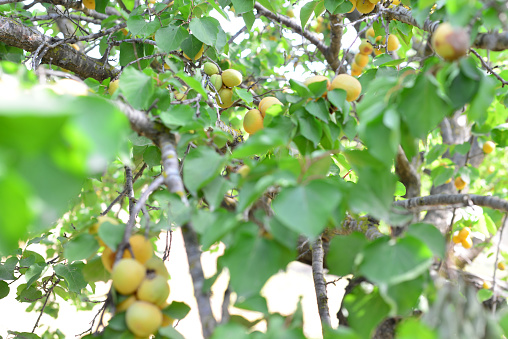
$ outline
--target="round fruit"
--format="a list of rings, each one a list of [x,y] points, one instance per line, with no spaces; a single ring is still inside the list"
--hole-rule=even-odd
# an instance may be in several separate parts
[[[122,301],[116,305],[116,312],[119,313],[127,310],[129,306],[130,306],[137,300],[135,296],[136,295],[131,295],[127,297]]]
[[[454,184],[457,190],[461,190],[465,188],[466,187],[466,183],[460,176],[455,179]]]
[[[207,62],[204,64],[204,68],[203,68],[205,73],[210,76],[218,73],[219,71],[218,66],[211,62]]]
[[[385,51],[385,49],[374,49],[374,52],[376,56],[377,56],[384,53]]]
[[[326,81],[327,87],[328,89],[330,85],[330,80],[325,76],[320,75],[316,75],[308,78],[304,81],[304,84],[307,86],[312,83]]]
[[[334,78],[331,84],[330,89],[331,90],[338,88],[345,90],[347,94],[346,100],[350,102],[358,99],[362,89],[360,82],[355,78],[349,75],[345,74],[340,74]]]
[[[448,23],[441,23],[432,35],[431,43],[436,53],[446,60],[453,61],[465,55],[469,48],[469,34],[463,29],[454,27]]]
[[[217,97],[217,102],[220,108],[227,108],[231,106],[233,103],[233,99],[232,101],[233,96],[233,92],[231,89],[225,88],[221,88],[218,93],[221,101],[220,103],[218,98]]]
[[[492,287],[491,283],[487,281],[484,281],[482,286],[484,290],[485,289],[491,289]]]
[[[112,279],[114,288],[121,294],[126,295],[132,294],[136,291],[143,280],[146,274],[146,270],[144,266],[136,260],[131,258],[122,259],[115,264],[112,271]]]
[[[503,262],[499,262],[497,265],[498,269],[501,270],[505,270],[506,268],[505,264]]]
[[[239,174],[244,178],[246,178],[250,172],[250,167],[246,165],[243,165],[235,172]]]
[[[162,324],[163,319],[162,312],[154,305],[144,301],[135,301],[127,310],[125,319],[128,329],[137,336],[143,337],[147,337],[150,335],[155,333]]]
[[[245,114],[243,122],[243,126],[246,132],[250,134],[253,134],[262,129],[263,129],[263,117],[261,113],[258,109],[253,109],[251,110],[250,110]]]
[[[352,72],[358,73],[357,72],[361,74],[362,70],[363,72],[363,67],[362,67],[355,62],[353,62],[353,64],[351,66]]]
[[[108,272],[112,272],[112,269],[115,259],[116,252],[113,252],[112,249],[106,246],[102,254],[101,259],[102,262],[105,268]]]
[[[472,237],[467,237],[467,238],[461,241],[463,247],[467,249],[471,248],[473,246],[473,242],[471,238]]]
[[[388,51],[393,51],[397,50],[400,46],[399,40],[398,40],[397,36],[393,35],[389,35],[388,37],[388,41],[387,45]]]
[[[358,66],[363,68],[364,67],[366,66],[369,60],[369,59],[368,55],[360,54],[360,53],[355,56],[355,62]]]
[[[218,92],[222,87],[222,79],[221,75],[217,74],[213,74],[210,78],[210,82],[214,87]]]
[[[362,73],[362,69],[360,69],[352,68],[351,72],[351,76],[360,76]]]
[[[491,141],[488,141],[484,143],[483,148],[483,152],[487,154],[491,153],[495,148],[496,147],[495,143]]]
[[[360,45],[359,48],[359,53],[365,55],[370,55],[373,51],[374,50],[373,47],[368,41],[364,40],[363,40]]]
[[[145,278],[141,283],[138,288],[136,294],[138,299],[152,303],[158,305],[162,304],[166,301],[168,297],[170,292],[170,288],[166,278],[162,276],[155,274],[148,274]]]
[[[366,32],[366,37],[369,38],[374,38],[375,36],[375,32],[373,28],[371,26]]]
[[[346,13],[350,13],[353,12],[356,8],[356,4],[357,0],[349,0],[353,5],[352,9]]]
[[[85,8],[92,10],[95,10],[95,0],[83,0],[82,2]]]
[[[259,110],[264,118],[265,114],[269,107],[276,104],[279,105],[283,105],[277,98],[270,96],[263,98],[260,102],[258,106]]]
[[[129,242],[135,259],[142,264],[146,263],[153,255],[154,250],[151,242],[142,235],[141,234],[137,234],[130,237]],[[131,254],[129,250],[126,250],[123,255],[123,258],[132,258]]]
[[[224,85],[228,87],[232,87],[240,85],[242,82],[242,75],[239,71],[232,69],[226,69],[222,74],[222,81]]]
[[[460,230],[458,234],[459,238],[461,241],[466,239],[466,238],[470,236],[471,232],[470,228],[468,227],[464,227],[464,228]]]
[[[455,232],[453,236],[452,237],[452,241],[456,244],[461,243],[462,240],[460,238],[458,234],[458,232]]]
[[[364,14],[369,13],[375,8],[375,3],[373,3],[368,0],[357,0],[356,7],[357,11]]]
[[[286,13],[288,17],[292,18],[294,17],[294,13],[293,9],[288,9]]]
[[[169,273],[164,263],[159,257],[155,256],[153,256],[145,262],[145,266],[148,273],[152,271],[156,274],[161,276],[167,279],[169,279]]]
[[[199,59],[203,55],[204,49],[204,43],[201,48],[195,56],[194,59],[194,61]],[[189,58],[184,52],[183,55],[186,59],[191,60],[190,56]]]

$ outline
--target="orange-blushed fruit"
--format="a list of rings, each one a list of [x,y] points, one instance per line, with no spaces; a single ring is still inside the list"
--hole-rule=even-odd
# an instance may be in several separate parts
[[[259,110],[264,118],[266,111],[268,108],[274,105],[283,105],[277,98],[272,96],[268,96],[268,97],[263,98],[260,102],[258,106]]]
[[[368,55],[365,55],[360,53],[356,55],[354,60],[357,65],[362,68],[366,66],[368,63],[369,59]]]
[[[472,247],[473,246],[473,242],[471,238],[472,237],[467,237],[467,238],[461,241],[462,245],[465,249],[468,249]]]
[[[454,184],[457,190],[461,190],[465,188],[466,187],[466,183],[460,176],[455,179]]]
[[[459,238],[461,241],[465,239],[471,235],[471,231],[469,227],[464,227],[464,228],[460,230],[458,234]]]
[[[469,49],[470,45],[470,36],[464,28],[454,27],[449,23],[446,22],[439,25],[432,35],[431,42],[435,52],[445,60],[452,61],[457,59],[465,55]]]
[[[483,152],[487,154],[488,154],[494,151],[495,147],[496,147],[495,143],[491,141],[488,141],[484,143],[483,148]]]
[[[498,262],[497,266],[499,270],[504,270],[506,269],[506,265],[502,262]]]
[[[376,4],[371,2],[368,0],[357,0],[356,7],[357,11],[364,14],[369,13],[374,9]]]
[[[363,40],[360,45],[359,48],[359,53],[365,55],[370,55],[373,51],[374,50],[372,44],[365,40]]]
[[[346,100],[350,102],[356,100],[360,95],[362,88],[360,83],[357,79],[352,76],[345,74],[340,74],[334,78],[331,84],[330,89],[331,90],[338,88],[345,90],[347,94]]]
[[[252,109],[247,112],[244,117],[243,124],[244,129],[247,133],[252,134],[253,134],[262,129],[263,129],[263,115],[262,115],[260,110],[256,109]]]
[[[455,232],[452,237],[452,241],[456,244],[461,243],[462,239],[461,240],[458,234],[458,232]]]

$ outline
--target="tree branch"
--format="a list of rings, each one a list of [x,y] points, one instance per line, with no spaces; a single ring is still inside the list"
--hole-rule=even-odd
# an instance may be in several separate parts
[[[491,208],[505,212],[508,212],[508,201],[492,196],[487,196],[463,194],[440,194],[438,195],[431,195],[424,197],[418,197],[394,202],[395,207],[396,206],[402,207],[409,210],[424,207],[440,205],[450,205],[467,207],[468,206],[474,205]]]
[[[324,263],[324,253],[322,241],[321,237],[318,237],[314,242],[312,246],[312,267],[313,277],[317,301],[319,314],[321,321],[323,329],[323,334],[325,326],[331,327],[331,323],[328,305],[328,300],[327,295],[326,284],[323,271]]]
[[[331,68],[335,70],[340,67],[339,54],[342,45],[343,27],[344,26],[340,24],[343,20],[343,15],[330,15],[330,30],[331,28],[330,45],[327,51],[327,60],[331,60],[331,63],[329,62]]]

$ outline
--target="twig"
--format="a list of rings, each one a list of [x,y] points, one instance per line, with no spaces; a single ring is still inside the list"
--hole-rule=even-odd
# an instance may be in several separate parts
[[[506,81],[498,74],[493,71],[492,67],[491,67],[486,63],[478,52],[472,48],[470,48],[470,52],[472,52],[480,61],[482,65],[489,73],[493,75],[502,83],[502,87],[505,87],[503,86],[508,85],[508,81]]]
[[[323,267],[324,253],[322,241],[321,237],[318,237],[314,242],[312,248],[312,270],[315,289],[319,313],[324,332],[324,326],[331,327],[331,323],[328,305],[328,301],[326,288],[326,284],[323,271]]]
[[[492,287],[493,295],[493,302],[492,313],[495,314],[496,310],[497,303],[496,302],[497,297],[495,292],[496,284],[496,277],[498,261],[503,233],[508,217],[507,213],[506,215],[505,213],[504,219],[502,223],[500,232],[499,233],[499,241],[498,241],[496,254],[494,266],[493,281]]]
[[[38,317],[36,322],[32,330],[32,333],[34,333],[36,329],[41,318],[50,296],[53,290],[60,281],[59,277],[52,285],[50,289],[47,292],[47,296],[44,302],[41,310]]]

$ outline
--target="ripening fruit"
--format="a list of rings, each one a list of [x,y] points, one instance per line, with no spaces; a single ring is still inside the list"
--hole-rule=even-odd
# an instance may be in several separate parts
[[[452,237],[452,241],[456,244],[461,243],[462,239],[460,239],[458,232],[455,232],[453,236]]]
[[[483,148],[483,152],[487,154],[491,153],[495,148],[496,147],[495,143],[491,141],[488,141],[484,143]]]
[[[330,80],[325,76],[320,75],[316,75],[308,78],[304,81],[304,84],[307,86],[312,83],[324,81],[326,81],[327,85],[327,88],[329,88],[330,84]]]
[[[384,53],[385,51],[385,49],[374,49],[374,52],[376,56],[377,56]]]
[[[491,283],[487,281],[484,281],[482,287],[484,289],[491,289],[492,287]]]
[[[116,312],[119,313],[127,310],[129,306],[130,306],[137,300],[135,296],[136,295],[131,295],[127,297],[121,302],[116,305]]]
[[[266,111],[270,107],[275,104],[283,106],[281,105],[283,105],[277,98],[270,96],[269,96],[262,99],[259,104],[258,107],[263,117],[264,118]]]
[[[228,87],[232,87],[240,85],[242,82],[242,75],[239,71],[232,69],[226,69],[222,74],[222,81],[224,85]]]
[[[170,292],[170,288],[166,278],[162,276],[155,274],[148,274],[145,278],[141,283],[138,288],[136,294],[137,298],[140,300],[146,301],[151,303],[157,305],[163,304],[167,299]]]
[[[400,46],[399,40],[398,40],[397,36],[393,35],[389,35],[388,37],[388,41],[387,46],[389,52],[397,50]]]
[[[218,66],[211,62],[207,62],[204,64],[204,68],[203,68],[205,73],[210,76],[215,74],[219,73],[219,71]]]
[[[460,176],[455,179],[454,184],[457,190],[461,190],[465,188],[466,187],[466,183]]]
[[[356,4],[357,0],[349,0],[353,5],[352,9],[346,13],[350,13],[353,12],[356,8]]]
[[[246,165],[242,165],[241,167],[237,169],[236,173],[240,174],[243,178],[246,178],[250,172],[250,167]]]
[[[444,59],[450,61],[455,60],[465,55],[469,48],[469,35],[465,29],[454,27],[448,23],[441,23],[432,35],[431,43],[436,53]]]
[[[362,69],[358,69],[352,68],[351,72],[351,76],[360,76],[362,73]]]
[[[499,270],[505,270],[506,268],[505,264],[502,262],[498,262],[497,266]]]
[[[366,32],[366,37],[369,38],[374,38],[375,36],[375,32],[373,28],[371,26]]]
[[[356,62],[352,62],[354,63],[351,66],[352,72],[361,74],[362,70],[363,72],[363,67],[359,66]]]
[[[233,103],[233,92],[231,89],[225,88],[221,88],[218,93],[221,101],[220,103],[218,97],[216,100],[218,105],[222,108],[226,108],[230,107]]]
[[[340,74],[334,78],[331,84],[330,89],[331,90],[338,88],[345,90],[347,94],[346,100],[350,102],[358,99],[362,89],[360,82],[355,78],[349,75],[345,74]]]
[[[287,10],[286,15],[291,18],[295,17],[294,16],[294,13],[293,8],[292,10],[291,8]]]
[[[145,277],[146,273],[145,274],[146,270],[144,266],[136,260],[131,258],[122,259],[115,264],[112,271],[112,282],[114,287],[120,294],[127,295],[134,293],[138,288]]]
[[[375,3],[373,3],[368,0],[357,0],[356,7],[357,11],[364,14],[369,13],[375,8]]]
[[[371,3],[376,4],[381,0],[369,0]]]
[[[156,256],[153,256],[144,263],[145,267],[148,273],[153,272],[156,274],[161,276],[167,279],[169,279],[169,273],[164,263],[160,258]]]
[[[461,241],[462,245],[465,249],[468,249],[472,247],[473,246],[473,242],[471,238],[472,237],[467,237],[467,238]]]
[[[111,95],[113,95],[118,88],[119,86],[119,79],[117,79],[115,80],[110,82],[108,88],[108,93]]]
[[[156,305],[143,301],[135,301],[127,310],[125,319],[128,329],[137,336],[142,337],[147,337],[155,333],[162,324],[163,318],[162,313]]]
[[[85,8],[92,10],[95,10],[95,0],[83,0],[82,2]]]
[[[201,48],[198,52],[194,57],[194,61],[199,59],[203,55],[204,49],[204,43]],[[184,51],[183,55],[186,59],[191,60],[191,58],[186,55]]]
[[[146,239],[142,234],[137,234],[129,237],[129,243],[131,247],[135,259],[142,264],[145,264],[153,255],[154,250],[152,244],[149,239]],[[129,250],[125,250],[122,258],[132,258],[131,254]]]
[[[470,236],[471,232],[470,228],[468,227],[464,227],[464,228],[460,230],[458,234],[459,238],[461,241],[466,239],[466,238]]]
[[[163,315],[163,319],[161,327],[165,327],[170,325],[172,326],[174,322],[174,319],[164,314]]]
[[[213,74],[210,78],[210,81],[211,83],[218,92],[222,87],[222,79],[221,75],[217,74]]]
[[[188,88],[186,86],[182,86],[184,87],[178,89],[178,90],[174,92],[175,99],[179,101],[185,100],[187,97],[186,93]]]
[[[372,45],[366,40],[363,40],[360,45],[359,48],[359,53],[365,55],[370,55],[373,51],[374,50]]]
[[[112,249],[106,246],[102,254],[101,259],[102,262],[105,268],[108,272],[111,272],[115,259],[116,252],[113,252]]]
[[[252,109],[247,112],[244,117],[243,124],[244,129],[247,133],[252,134],[253,134],[262,129],[263,129],[263,117],[261,113],[258,109]]]
[[[369,60],[369,59],[368,55],[360,54],[360,53],[356,55],[354,60],[356,65],[357,65],[362,68],[366,66]]]

